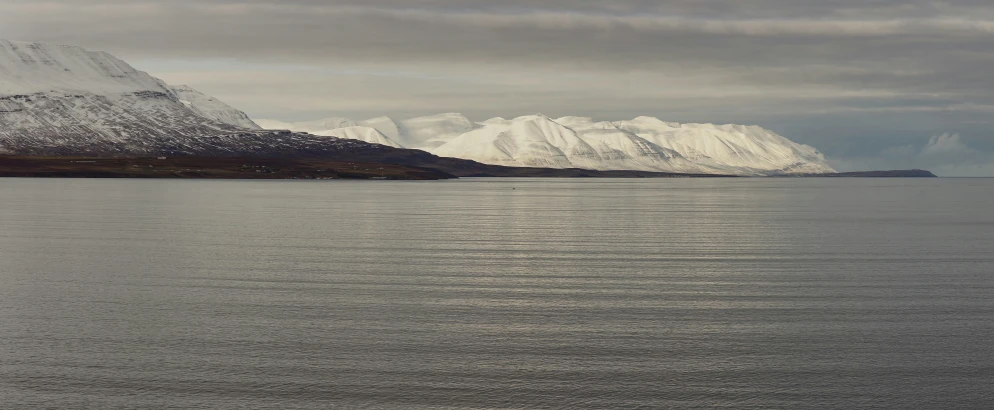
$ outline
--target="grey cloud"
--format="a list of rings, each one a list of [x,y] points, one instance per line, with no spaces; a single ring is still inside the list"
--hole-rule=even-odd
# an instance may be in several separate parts
[[[994,151],[994,74],[994,6],[989,1],[851,0],[586,0],[356,0],[334,1],[300,0],[102,0],[25,1],[0,1],[0,37],[72,44],[106,50],[171,81],[190,82],[259,117],[358,116],[427,114],[436,111],[463,111],[478,118],[530,113],[587,115],[607,119],[649,114],[677,121],[743,122],[764,125],[852,164],[891,164],[899,159],[883,150],[951,131],[961,134],[980,153]],[[225,61],[224,69],[197,62]],[[918,154],[906,157],[908,163],[921,162]],[[232,74],[231,64],[247,66]]]

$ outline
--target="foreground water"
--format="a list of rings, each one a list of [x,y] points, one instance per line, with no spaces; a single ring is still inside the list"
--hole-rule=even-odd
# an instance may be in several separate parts
[[[675,408],[987,408],[994,398],[994,179],[504,180],[472,180],[416,183],[79,180],[0,179],[0,407],[93,408]]]

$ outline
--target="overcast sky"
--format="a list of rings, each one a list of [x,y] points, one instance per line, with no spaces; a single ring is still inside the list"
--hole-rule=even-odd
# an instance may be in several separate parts
[[[459,111],[474,119],[542,113],[552,116],[580,115],[608,121],[650,114],[670,121],[758,124],[824,151],[840,170],[925,167],[946,175],[994,175],[994,6],[990,0],[438,0],[0,0],[0,38],[72,44],[109,52],[171,83],[191,85],[259,118],[293,121],[335,116],[362,118],[384,115],[402,117]]]

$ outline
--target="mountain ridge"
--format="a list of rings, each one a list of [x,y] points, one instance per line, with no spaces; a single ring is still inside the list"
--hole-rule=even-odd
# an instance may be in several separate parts
[[[555,119],[539,114],[507,119],[497,117],[475,123],[459,113],[444,113],[439,115],[396,121],[386,116],[360,122],[335,117],[335,121],[313,121],[298,123],[262,121],[263,125],[276,125],[282,129],[328,135],[344,136],[333,127],[340,124],[373,128],[388,138],[387,142],[379,142],[371,138],[357,138],[403,148],[421,149],[441,156],[466,159],[494,165],[527,167],[574,168],[597,170],[635,170],[660,172],[759,175],[835,173],[823,155],[812,147],[794,142],[762,127],[731,124],[680,124],[646,116],[620,121],[596,121],[588,117],[562,117]],[[329,129],[316,129],[315,124],[332,125]],[[395,125],[388,129],[379,124]]]

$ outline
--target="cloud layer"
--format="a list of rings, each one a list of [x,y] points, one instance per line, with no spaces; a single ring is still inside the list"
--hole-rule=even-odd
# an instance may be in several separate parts
[[[902,165],[895,153],[908,146],[919,147],[904,158],[909,167],[921,162],[923,144],[933,135],[958,134],[957,142],[972,151],[963,162],[977,162],[994,149],[994,5],[988,1],[738,0],[590,0],[494,1],[470,0],[253,0],[9,0],[0,2],[0,38],[66,43],[109,51],[173,83],[189,83],[259,117],[298,120],[329,116],[415,115],[457,110],[477,118],[535,113],[585,115],[610,120],[651,114],[674,121],[757,123],[819,148],[844,166]],[[960,158],[948,154],[938,166],[951,167]]]

